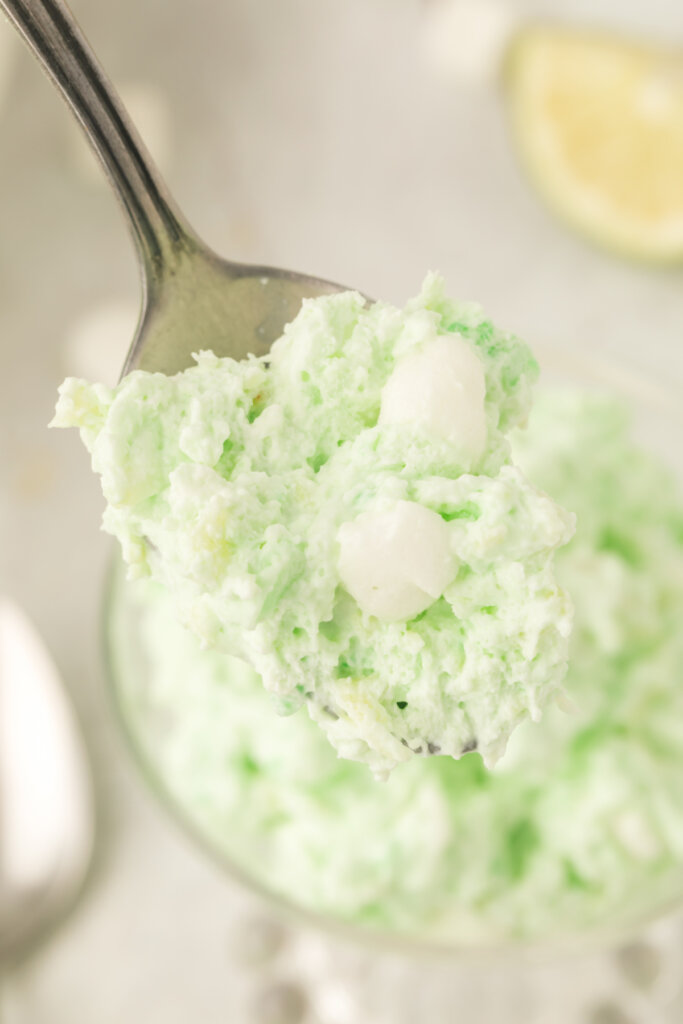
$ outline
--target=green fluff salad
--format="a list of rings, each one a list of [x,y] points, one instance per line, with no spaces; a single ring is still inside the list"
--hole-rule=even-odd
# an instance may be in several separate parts
[[[237,361],[200,351],[194,366],[174,376],[134,371],[113,388],[69,378],[61,387],[54,425],[79,427],[107,501],[103,527],[118,538],[132,577],[152,576],[171,593],[179,620],[206,646],[244,659],[259,676],[276,712],[290,714],[304,707],[342,758],[366,763],[377,777],[412,759],[436,754],[456,759],[477,750],[489,768],[500,758],[514,729],[561,696],[572,620],[571,602],[555,577],[554,553],[571,539],[575,518],[532,483],[512,461],[509,434],[527,420],[538,366],[523,341],[496,328],[477,306],[448,300],[440,277],[429,275],[418,296],[401,310],[349,292],[307,301],[266,357]]]

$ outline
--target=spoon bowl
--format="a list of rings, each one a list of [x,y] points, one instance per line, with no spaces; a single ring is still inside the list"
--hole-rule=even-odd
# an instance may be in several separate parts
[[[169,279],[145,303],[135,336],[124,365],[122,376],[136,369],[174,374],[192,365],[194,352],[208,349],[221,356],[243,359],[249,354],[264,355],[299,311],[303,300],[341,290],[339,286],[320,279],[275,268],[229,263],[197,243],[187,253],[183,253],[175,266],[166,268]]]

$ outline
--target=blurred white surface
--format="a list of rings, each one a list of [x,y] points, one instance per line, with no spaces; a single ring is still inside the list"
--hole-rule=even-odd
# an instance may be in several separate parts
[[[423,34],[428,57],[437,71],[456,81],[493,85],[507,42],[515,26],[515,6],[505,0],[429,0],[425,5]]]
[[[683,382],[680,273],[642,270],[595,252],[554,222],[527,186],[511,152],[500,98],[494,87],[465,87],[436,67],[423,33],[430,0],[349,0],[341,5],[311,0],[200,0],[192,4],[178,0],[73,0],[73,8],[116,83],[134,82],[161,101],[160,142],[169,183],[198,231],[224,255],[312,272],[398,303],[417,291],[427,268],[442,270],[454,295],[480,301],[495,319],[529,339],[602,350]],[[74,158],[77,128],[29,56],[19,50],[11,68],[5,60],[6,25],[0,22],[0,138],[0,325],[0,587],[16,595],[37,622],[71,687],[93,755],[103,820],[99,862],[86,897],[59,935],[5,983],[4,1008],[12,1024],[118,1024],[126,1018],[152,1024],[267,1022],[258,984],[266,966],[243,967],[233,951],[242,944],[243,898],[180,836],[148,796],[127,757],[105,692],[99,636],[101,582],[109,545],[98,529],[102,502],[77,437],[46,432],[58,383],[68,373],[110,371],[129,344],[104,325],[100,356],[84,340],[83,319],[93,309],[129,310],[137,300],[137,277],[132,251],[112,195],[90,184]],[[668,0],[608,0],[597,14],[593,0],[508,2],[513,18],[537,11],[645,29],[657,37],[683,39],[683,7]],[[334,986],[318,999],[310,1024],[349,1018],[348,998]],[[470,1023],[508,1024],[512,1011],[491,996]],[[610,1002],[617,982],[596,970],[593,997]],[[567,1021],[621,1022],[577,1004]],[[521,992],[519,1004],[527,1022],[542,1020]],[[628,1012],[644,1022],[641,996],[631,995]],[[558,977],[547,975],[549,998]],[[89,330],[100,331],[97,311]]]

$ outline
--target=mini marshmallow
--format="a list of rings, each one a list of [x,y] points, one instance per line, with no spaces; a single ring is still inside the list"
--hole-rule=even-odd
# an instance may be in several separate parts
[[[338,533],[340,552],[338,566],[342,583],[364,611],[385,621],[399,621],[413,618],[438,599],[456,574],[457,561],[450,549],[450,534],[448,526],[438,514],[416,503],[402,500],[387,510],[362,512],[355,520],[343,524]]]
[[[420,424],[431,433],[446,439],[460,449],[467,469],[471,468],[484,452],[487,438],[485,403],[486,388],[484,371],[481,361],[465,340],[457,335],[439,335],[435,332],[433,337],[415,351],[410,352],[398,362],[382,391],[379,425],[411,422]]]

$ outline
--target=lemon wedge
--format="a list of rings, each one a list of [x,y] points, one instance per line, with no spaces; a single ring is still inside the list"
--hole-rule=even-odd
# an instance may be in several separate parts
[[[617,38],[548,26],[531,26],[519,32],[509,48],[505,68],[505,83],[516,140],[524,162],[540,192],[558,214],[596,242],[623,255],[654,262],[683,261],[683,52],[623,41]]]

